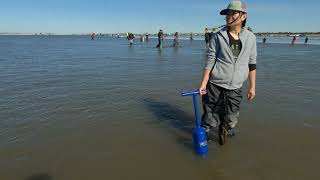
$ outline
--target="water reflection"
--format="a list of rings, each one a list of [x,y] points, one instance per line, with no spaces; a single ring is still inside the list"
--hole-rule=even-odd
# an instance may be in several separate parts
[[[33,175],[25,179],[26,180],[53,180],[53,179],[49,174],[43,173],[41,174]]]

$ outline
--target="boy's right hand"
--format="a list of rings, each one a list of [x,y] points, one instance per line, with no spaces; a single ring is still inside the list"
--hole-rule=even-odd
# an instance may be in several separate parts
[[[206,86],[200,86],[199,91],[200,96],[202,96],[206,94]]]

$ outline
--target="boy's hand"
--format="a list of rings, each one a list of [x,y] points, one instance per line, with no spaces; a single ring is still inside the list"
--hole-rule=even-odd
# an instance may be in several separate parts
[[[199,91],[200,96],[202,96],[206,94],[206,86],[200,86]]]
[[[255,95],[255,89],[249,89],[248,96],[247,97],[249,101],[252,101],[254,99]]]

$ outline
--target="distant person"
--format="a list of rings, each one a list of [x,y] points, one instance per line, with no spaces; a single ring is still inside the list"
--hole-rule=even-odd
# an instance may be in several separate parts
[[[149,35],[150,34],[146,33],[146,42],[150,41],[149,40]]]
[[[306,36],[304,43],[306,46],[308,42],[308,37]]]
[[[227,136],[233,136],[235,131],[234,130],[238,122],[241,101],[242,99],[242,87],[245,81],[249,78],[247,98],[250,102],[254,99],[256,90],[256,58],[257,54],[256,45],[256,38],[254,34],[245,28],[247,17],[247,9],[245,4],[239,0],[233,0],[226,9],[220,10],[220,15],[226,15],[226,26],[218,31],[213,33],[207,52],[207,59],[204,68],[202,80],[199,88],[199,92],[202,97],[203,109],[202,126],[208,132],[213,128],[219,127],[219,141],[220,145],[225,145]]]
[[[190,40],[193,40],[193,33],[191,31],[190,36]]]
[[[91,40],[94,40],[96,35],[97,34],[93,33],[91,35]]]
[[[160,29],[158,35],[158,43],[157,47],[159,48],[163,48],[164,33],[163,33],[162,29]]]
[[[128,39],[130,45],[132,45],[135,37],[134,37],[133,33],[128,33],[127,39]]]
[[[117,34],[117,38],[119,39],[120,38],[120,34]]]
[[[294,45],[296,42],[296,38],[297,40],[296,35],[294,35],[292,40],[291,45]]]
[[[140,34],[140,42],[144,42],[144,38],[143,34]]]
[[[209,46],[210,36],[211,33],[208,32],[208,28],[205,28],[205,41],[207,48]]]
[[[266,37],[264,37],[263,40],[263,44],[267,43],[266,42]]]
[[[175,32],[174,37],[173,43],[173,47],[178,47],[179,45],[179,36],[178,32]]]

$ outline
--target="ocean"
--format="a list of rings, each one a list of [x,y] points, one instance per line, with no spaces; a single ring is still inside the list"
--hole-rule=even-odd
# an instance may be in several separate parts
[[[206,56],[206,48],[203,40],[180,40],[180,48],[173,48],[171,39],[165,40],[163,50],[155,48],[158,40],[152,39],[148,42],[140,42],[136,39],[133,46],[129,46],[126,39],[101,36],[92,41],[89,36],[0,36],[0,180],[67,180],[108,179],[112,180],[135,179],[182,179],[186,180],[197,179],[236,179],[240,180],[257,179],[315,179],[319,176],[317,172],[320,159],[320,120],[320,75],[320,51],[319,40],[310,38],[310,45],[298,44],[290,47],[290,39],[268,39],[266,44],[262,44],[258,37],[257,80],[256,99],[250,103],[246,99],[248,83],[244,83],[242,104],[235,138],[231,138],[225,146],[221,146],[215,141],[209,142],[209,155],[203,159],[195,155],[192,145],[192,129],[196,126],[191,97],[181,97],[181,91],[198,89]]]

